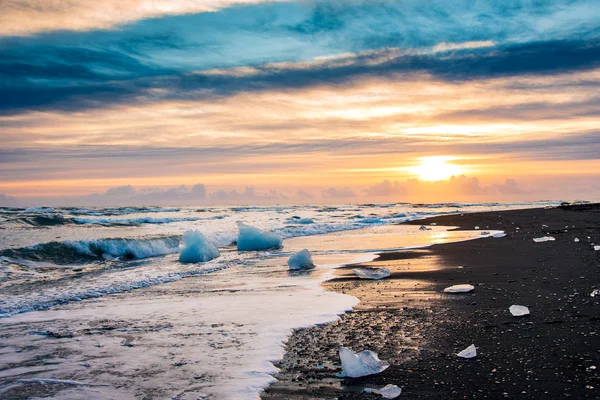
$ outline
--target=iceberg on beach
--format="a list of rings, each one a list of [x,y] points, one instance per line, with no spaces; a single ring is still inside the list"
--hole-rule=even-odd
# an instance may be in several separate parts
[[[343,370],[346,377],[355,378],[379,373],[388,368],[390,364],[379,359],[377,353],[369,350],[364,350],[359,353],[355,353],[345,347],[341,347],[339,350],[339,354],[341,361]]]
[[[309,269],[315,268],[315,264],[313,263],[312,258],[310,252],[306,249],[305,249],[293,255],[288,259],[287,263],[290,269],[290,270],[294,270]]]
[[[465,293],[473,291],[475,287],[469,284],[458,284],[460,285],[455,285],[448,287],[443,290],[446,293]]]
[[[218,257],[220,254],[218,249],[210,242],[206,238],[201,232],[196,230],[184,232],[183,240],[183,247],[180,253],[179,261],[183,263],[193,263],[206,262]]]
[[[513,305],[509,307],[509,309],[510,313],[514,316],[518,317],[528,315],[530,314],[528,307],[519,305]]]
[[[390,276],[390,272],[389,269],[383,268],[356,268],[352,270],[355,275],[362,279],[368,279],[377,280],[385,278]]]
[[[380,394],[383,398],[388,399],[393,399],[398,397],[401,393],[401,388],[400,388],[396,385],[389,384],[380,389],[376,389],[366,388],[364,390],[365,393],[371,393]]]
[[[282,238],[275,234],[262,231],[252,226],[247,225],[242,222],[238,221],[237,224],[239,231],[237,242],[237,249],[240,251],[251,251],[282,248]]]
[[[551,236],[544,236],[546,237],[534,238],[533,241],[537,243],[549,241],[555,241],[555,238]]]
[[[459,356],[457,357],[469,359],[477,356],[476,346],[473,344],[468,347],[455,355]]]

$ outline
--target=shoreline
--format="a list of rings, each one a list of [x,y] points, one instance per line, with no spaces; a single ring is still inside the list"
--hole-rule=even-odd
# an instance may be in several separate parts
[[[338,269],[336,278],[323,284],[326,289],[355,296],[361,301],[351,312],[344,314],[338,322],[295,331],[288,341],[286,355],[276,366],[280,369],[277,379],[262,395],[262,399],[373,399],[381,396],[361,392],[365,388],[395,384],[402,388],[402,397],[430,399],[449,398],[598,398],[600,390],[600,297],[590,297],[592,290],[600,287],[600,253],[594,251],[587,238],[600,243],[600,204],[447,215],[404,223],[415,226],[432,223],[461,229],[504,230],[507,236],[431,246],[423,249],[382,253],[374,260],[360,265],[366,267],[385,267],[392,271],[391,277],[380,281],[359,280],[350,272],[354,265]],[[391,366],[381,374],[355,379],[345,379],[335,376],[342,371],[337,352],[341,344],[355,351],[366,349],[376,351],[381,359],[390,362]],[[460,283],[472,283],[476,288],[471,294],[449,295],[441,293],[444,287]],[[478,347],[478,357],[471,360],[458,359],[454,354],[473,343]],[[531,316],[517,318],[510,315],[507,308],[513,304],[529,306]],[[532,238],[553,235],[556,241],[535,243]]]

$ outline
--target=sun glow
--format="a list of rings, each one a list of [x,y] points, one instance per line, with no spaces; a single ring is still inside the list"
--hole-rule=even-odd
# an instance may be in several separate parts
[[[452,175],[459,175],[465,172],[462,167],[447,162],[452,159],[451,157],[441,156],[431,156],[429,157],[424,157],[420,159],[420,164],[410,168],[411,173],[417,175],[420,180],[429,181],[437,181],[449,179]]]

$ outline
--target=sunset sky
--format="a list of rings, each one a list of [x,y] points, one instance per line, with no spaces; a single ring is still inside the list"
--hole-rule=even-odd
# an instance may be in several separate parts
[[[105,204],[144,201],[155,203],[231,203],[501,201],[535,199],[600,200],[600,0],[565,1],[355,0],[305,1],[217,0],[0,0],[0,205],[67,204]]]

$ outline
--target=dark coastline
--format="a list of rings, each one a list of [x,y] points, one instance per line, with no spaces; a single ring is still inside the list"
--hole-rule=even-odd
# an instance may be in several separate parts
[[[600,296],[590,297],[591,291],[600,288],[600,251],[593,251],[590,241],[600,245],[600,204],[593,205],[442,216],[430,219],[425,222],[470,229],[503,229],[508,236],[432,246],[426,249],[381,254],[375,261],[363,265],[390,268],[391,278],[380,281],[368,281],[355,279],[349,267],[338,270],[339,277],[325,284],[328,289],[356,296],[362,301],[354,311],[344,315],[339,322],[295,332],[289,340],[285,357],[278,365],[281,371],[276,377],[278,381],[263,393],[262,399],[374,399],[382,396],[362,392],[363,388],[395,384],[403,388],[401,398],[436,399],[529,399],[600,398]],[[390,368],[377,375],[356,379],[343,379],[336,376],[341,370],[337,350],[342,344],[356,351],[368,349],[378,352],[381,359],[391,362]],[[476,291],[465,295],[445,295],[440,293],[444,287],[460,283],[472,283]],[[454,354],[473,343],[478,347],[478,357],[470,360],[459,359]],[[510,315],[507,308],[513,304],[529,306],[531,316],[517,318]],[[550,234],[557,241],[536,243],[531,239]],[[414,221],[411,225],[420,225],[424,221]]]

